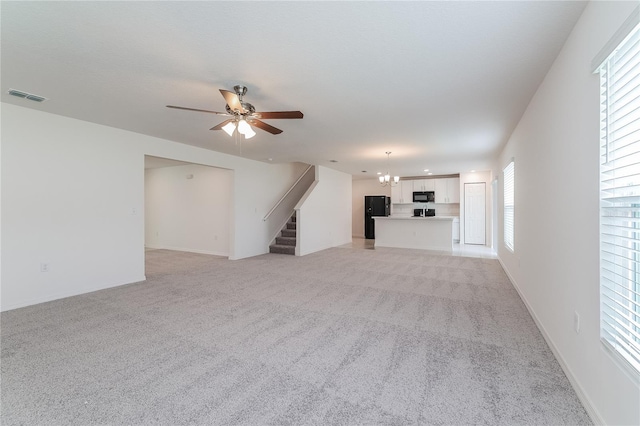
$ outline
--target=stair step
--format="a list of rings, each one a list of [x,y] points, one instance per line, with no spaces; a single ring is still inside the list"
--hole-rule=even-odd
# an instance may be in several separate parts
[[[287,226],[287,229],[296,229],[296,223],[294,222],[288,222],[286,226]]]
[[[291,237],[295,238],[297,233],[296,229],[283,229],[281,233],[282,233],[282,237]]]
[[[295,255],[295,246],[285,245],[275,244],[270,246],[270,253],[282,254]]]
[[[292,216],[290,219],[291,222],[296,222],[296,216]]]
[[[283,236],[281,237],[276,237],[276,244],[279,245],[296,246],[296,237],[287,237]]]

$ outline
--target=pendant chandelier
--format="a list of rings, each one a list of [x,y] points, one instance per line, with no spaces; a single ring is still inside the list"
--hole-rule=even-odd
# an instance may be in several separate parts
[[[389,171],[389,167],[390,159],[389,159],[391,152],[386,152],[388,158],[387,159],[387,171],[385,175],[383,175],[379,176],[379,183],[383,186],[396,186],[401,178],[398,176],[394,176],[392,181]]]

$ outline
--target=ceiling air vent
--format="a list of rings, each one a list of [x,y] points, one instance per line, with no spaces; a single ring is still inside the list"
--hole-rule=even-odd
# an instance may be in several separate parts
[[[33,94],[13,89],[9,89],[8,94],[18,97],[26,99],[37,102],[43,102],[47,100],[47,98]]]

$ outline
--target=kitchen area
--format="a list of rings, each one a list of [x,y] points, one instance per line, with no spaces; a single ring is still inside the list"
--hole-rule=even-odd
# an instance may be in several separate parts
[[[446,251],[452,251],[454,242],[460,242],[460,180],[458,175],[428,179],[408,179],[400,180],[397,185],[391,187],[391,196],[364,196],[364,214],[365,238],[375,240],[374,246]]]

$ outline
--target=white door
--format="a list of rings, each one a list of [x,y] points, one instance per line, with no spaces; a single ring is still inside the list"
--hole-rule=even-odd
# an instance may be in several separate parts
[[[464,230],[464,244],[485,244],[485,191],[486,193],[485,183],[465,183],[464,194],[465,205],[464,218],[465,223]]]

